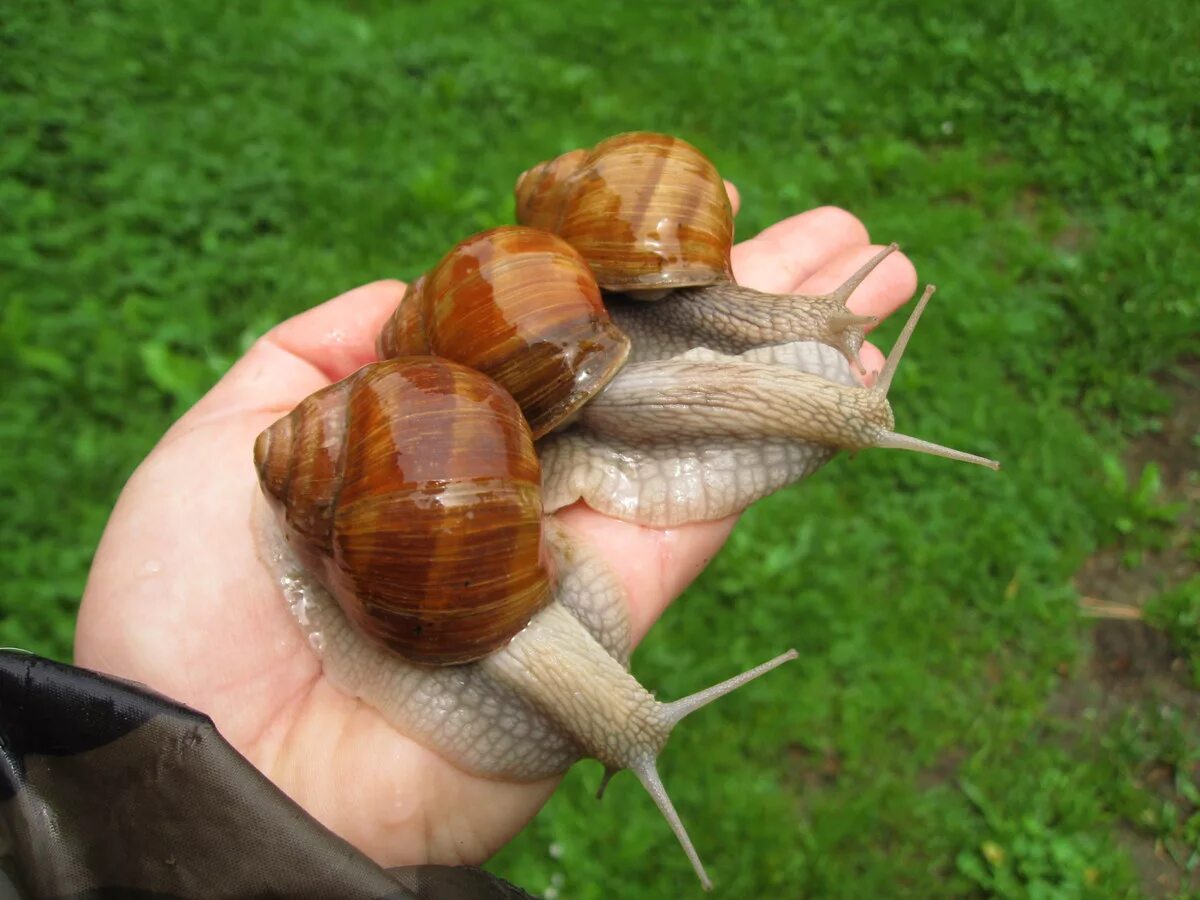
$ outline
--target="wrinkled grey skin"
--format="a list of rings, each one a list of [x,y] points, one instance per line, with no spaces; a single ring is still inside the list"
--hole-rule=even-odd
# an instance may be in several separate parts
[[[583,409],[571,426],[542,438],[537,447],[543,470],[543,498],[548,512],[581,500],[606,515],[657,527],[721,518],[739,512],[755,501],[812,473],[834,455],[847,419],[835,405],[806,402],[818,396],[811,389],[838,384],[869,400],[869,392],[858,386],[849,365],[838,351],[811,341],[752,349],[735,357],[699,348],[672,359],[629,363],[604,392]],[[823,421],[832,414],[838,421]]]
[[[544,534],[557,580],[556,599],[533,617],[529,624],[504,647],[478,662],[451,667],[423,667],[406,662],[369,641],[353,628],[329,593],[301,568],[278,528],[268,522],[261,553],[278,574],[290,608],[321,660],[326,676],[340,689],[369,703],[400,731],[432,748],[467,772],[500,779],[530,781],[560,774],[585,755],[604,764],[607,778],[620,769],[630,769],[647,789],[676,835],[705,889],[712,887],[699,856],[657,774],[656,761],[675,724],[691,712],[797,656],[794,650],[708,689],[673,703],[660,702],[627,672],[630,636],[623,590],[607,566],[569,541],[565,530],[547,518]]]
[[[325,672],[340,688],[383,712],[402,732],[431,747],[467,771],[501,779],[531,781],[564,772],[583,752],[558,723],[541,713],[535,705],[477,664],[449,667],[425,667],[407,663],[361,635],[348,621],[330,594],[305,571],[272,521],[262,531],[267,536],[261,551],[278,573],[291,610],[322,660]],[[558,602],[576,616],[599,646],[623,668],[628,663],[630,644],[628,621],[620,590],[608,567],[568,543],[562,529],[547,521],[547,540],[559,574]]]
[[[861,322],[830,331],[830,317],[856,318],[844,310],[849,294],[896,246],[892,245],[878,253],[831,294],[810,298],[759,294],[733,285],[679,290],[655,302],[612,296],[606,300],[614,322],[632,339],[627,366],[568,425],[542,439],[537,447],[543,470],[543,498],[548,512],[581,500],[608,516],[657,527],[721,518],[742,511],[754,501],[812,473],[831,458],[838,448],[872,443],[869,434],[847,441],[844,428],[872,420],[871,409],[852,414],[838,393],[877,407],[868,390],[830,391],[833,387],[859,388],[845,352],[857,353],[863,341]]]
[[[742,511],[754,501],[812,473],[839,449],[855,451],[871,447],[903,449],[998,468],[997,462],[896,432],[887,395],[899,361],[934,288],[928,286],[903,328],[881,372],[871,387],[859,386],[841,349],[813,342],[767,343],[731,356],[702,345],[675,356],[679,315],[671,311],[672,297],[664,301],[666,312],[656,316],[654,303],[639,315],[635,358],[565,426],[539,441],[545,507],[552,511],[582,500],[601,513],[640,524],[662,527],[724,517]],[[721,332],[724,340],[740,319],[724,317]],[[762,334],[763,321],[755,319],[753,335]]]

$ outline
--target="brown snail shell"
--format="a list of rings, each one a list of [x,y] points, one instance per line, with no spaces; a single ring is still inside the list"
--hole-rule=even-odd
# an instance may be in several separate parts
[[[378,337],[377,348],[381,357],[433,354],[454,360],[491,377],[516,399],[536,439],[556,427],[607,384],[624,363],[629,351],[629,339],[611,322],[595,280],[579,253],[562,239],[544,231],[522,226],[502,226],[473,236],[459,243],[413,285]]]
[[[559,224],[559,208],[557,194],[565,180],[583,165],[590,155],[588,150],[580,148],[541,163],[521,176],[516,195],[518,221],[531,227],[553,232]]]
[[[678,138],[647,132],[631,132],[606,139],[589,151],[576,150],[535,166],[520,177],[516,187],[517,221],[553,231],[577,249],[590,264],[600,286],[613,291],[663,290],[733,281],[730,255],[733,239],[733,214],[724,183],[712,162],[694,146]]]
[[[306,399],[258,437],[253,453],[262,488],[293,534],[299,556],[331,592],[351,621],[364,633],[410,661],[434,665],[458,664],[481,658],[509,641],[552,596],[550,578],[541,560],[540,470],[528,428],[514,400],[490,379],[454,362],[431,358],[404,358],[374,363]]]

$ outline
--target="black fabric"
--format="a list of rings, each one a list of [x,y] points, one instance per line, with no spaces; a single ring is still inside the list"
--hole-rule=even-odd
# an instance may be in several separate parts
[[[11,761],[19,776],[25,756],[77,755],[112,742],[145,724],[170,703],[166,698],[154,697],[87,670],[69,667],[31,655],[3,651],[4,664],[0,664],[0,711],[3,715],[3,737],[6,761]],[[7,800],[15,794],[20,779],[0,769],[0,800]],[[184,718],[190,713],[184,706],[174,706],[175,712]]]
[[[20,652],[0,650],[0,899],[186,898],[419,898],[423,900],[487,900],[530,896],[485,872],[467,867],[418,866],[385,871],[311,818],[225,742],[207,717],[139,686]]]

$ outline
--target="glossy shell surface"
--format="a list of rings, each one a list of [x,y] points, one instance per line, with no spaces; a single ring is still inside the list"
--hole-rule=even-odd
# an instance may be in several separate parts
[[[636,131],[609,138],[589,151],[576,150],[537,166],[522,175],[515,188],[518,220],[556,233],[583,254],[603,289],[616,291],[651,291],[732,281],[730,254],[733,238],[733,213],[723,182],[713,163],[691,144],[667,135]]]
[[[411,288],[379,336],[378,351],[384,357],[429,353],[452,359],[490,376],[518,400],[536,439],[556,427],[609,382],[627,358],[630,342],[609,319],[598,287],[585,262],[565,241],[547,232],[529,227],[505,226],[480,233],[459,243]]]
[[[295,549],[361,631],[410,661],[435,665],[457,664],[480,658],[508,642],[551,597],[550,580],[541,559],[540,472],[527,425],[512,398],[491,380],[463,366],[435,358],[404,358],[376,363],[313,395],[259,436],[253,452],[263,490],[282,518]]]

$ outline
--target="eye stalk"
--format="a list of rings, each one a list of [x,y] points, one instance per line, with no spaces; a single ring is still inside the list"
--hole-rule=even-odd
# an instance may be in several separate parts
[[[882,402],[886,401],[895,374],[917,324],[936,289],[935,285],[928,285],[906,322],[873,385],[870,389]],[[950,448],[920,439],[886,430],[879,430],[875,440],[875,446],[883,448],[900,449],[943,457],[999,470],[1000,462],[991,459]]]

